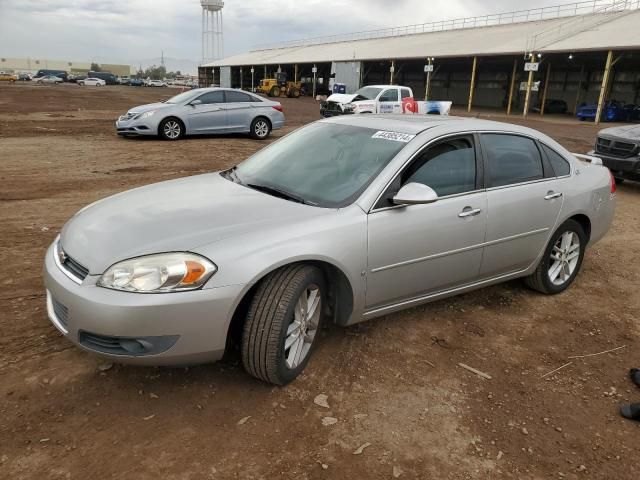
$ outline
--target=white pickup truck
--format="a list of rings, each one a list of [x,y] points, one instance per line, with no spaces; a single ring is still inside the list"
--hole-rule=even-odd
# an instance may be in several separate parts
[[[360,89],[353,94],[333,94],[328,97],[326,101],[321,102],[320,112],[323,117],[328,117],[347,114],[378,113],[390,113],[401,114],[408,110],[413,112],[412,108],[415,104],[412,90],[408,87],[393,85],[374,85],[364,87]]]

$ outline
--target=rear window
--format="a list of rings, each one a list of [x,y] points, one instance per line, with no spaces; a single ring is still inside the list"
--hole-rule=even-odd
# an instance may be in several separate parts
[[[565,176],[570,174],[570,166],[567,160],[555,151],[546,145],[542,144],[542,148],[551,164],[553,169],[556,176]]]
[[[541,155],[534,141],[530,138],[507,134],[483,134],[483,143],[488,159],[489,187],[498,187],[540,179],[544,177]]]
[[[226,93],[226,102],[229,103],[252,102],[256,101],[251,96],[245,93],[236,91],[230,91],[229,89]]]

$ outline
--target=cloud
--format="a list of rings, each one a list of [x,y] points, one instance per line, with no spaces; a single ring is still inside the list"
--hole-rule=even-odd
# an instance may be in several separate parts
[[[201,8],[198,0],[129,0],[121,1],[105,0],[98,2],[91,0],[0,0],[0,55],[7,57],[33,57],[82,61],[97,60],[106,62],[138,64],[142,59],[159,57],[162,50],[166,57],[197,60],[201,57]],[[263,45],[290,40],[360,31],[528,8],[530,4],[525,0],[381,0],[280,0],[273,9],[262,0],[227,0],[223,11],[225,36],[225,55],[232,55]],[[537,6],[554,4],[559,0],[542,0]]]

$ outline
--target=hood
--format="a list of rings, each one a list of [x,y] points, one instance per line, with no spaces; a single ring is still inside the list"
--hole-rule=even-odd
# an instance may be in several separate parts
[[[164,103],[158,102],[159,103],[144,104],[146,105],[137,106],[129,110],[128,113],[133,113],[137,114],[147,112],[145,111],[155,110],[161,108],[166,108],[173,105],[173,104]]]
[[[327,210],[321,208],[295,203],[253,190],[223,178],[218,172],[154,184],[125,192],[99,201],[81,210],[67,222],[61,233],[61,242],[64,249],[71,257],[89,269],[90,274],[101,274],[110,266],[119,261],[143,255],[175,251],[192,251],[197,247],[211,244],[232,236],[252,231],[269,228],[285,223],[289,225],[296,220],[306,220]]]
[[[609,136],[627,140],[636,141],[640,140],[640,125],[629,125],[625,126],[620,126],[608,128],[600,131],[599,135]]]
[[[343,104],[347,104],[353,101],[357,95],[353,94],[331,94],[327,99],[327,101],[332,102]]]

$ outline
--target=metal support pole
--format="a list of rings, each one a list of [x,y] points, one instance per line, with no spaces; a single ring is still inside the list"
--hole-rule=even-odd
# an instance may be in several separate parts
[[[262,77],[266,79],[267,77],[268,79],[267,74],[267,66],[265,63],[264,68],[264,77]]]
[[[547,67],[545,79],[545,83],[543,93],[542,101],[541,106],[540,115],[543,116],[545,111],[545,106],[547,95],[549,82],[550,78],[551,68],[551,64],[549,63]]]
[[[525,97],[525,101],[523,113],[523,117],[526,118],[528,114],[529,105],[530,101],[532,84],[533,80],[533,71],[529,71],[526,92]],[[534,55],[532,52],[530,56],[530,61],[533,62],[534,60]]]
[[[255,70],[253,65],[251,68],[251,91],[253,92],[255,91],[254,74]]]
[[[314,64],[313,69],[313,99],[317,98],[316,97],[317,76],[317,68],[316,64]]]
[[[391,61],[390,74],[390,85],[393,85],[394,78],[395,64],[395,60],[393,60]]]
[[[244,68],[240,67],[240,89],[243,89],[243,69]]]
[[[511,115],[513,97],[517,71],[517,65],[518,61],[515,57],[514,60],[512,72],[510,85],[508,102],[507,109],[507,115]]]
[[[202,63],[204,64],[206,59],[205,50],[205,40],[206,36],[205,23],[205,14],[206,10],[204,9],[203,8],[202,15]]]
[[[468,103],[468,112],[471,112],[475,87],[476,78],[477,62],[477,58],[475,55],[473,59],[472,74],[471,79],[469,96]]]
[[[298,73],[298,66],[296,63],[294,66],[294,83],[297,83]]]
[[[598,104],[596,113],[595,124],[599,124],[605,99],[608,81],[612,65],[613,57],[613,51],[609,50],[608,54],[601,86]]]
[[[430,69],[427,73],[426,85],[425,90],[425,101],[428,101],[430,88],[431,73]],[[428,58],[428,65],[431,66],[432,62],[431,58],[432,57]]]

